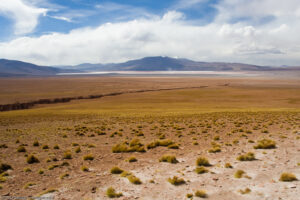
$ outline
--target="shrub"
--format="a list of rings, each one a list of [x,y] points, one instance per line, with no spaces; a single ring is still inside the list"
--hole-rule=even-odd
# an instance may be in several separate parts
[[[9,147],[5,144],[2,144],[1,143],[0,148],[7,148]]]
[[[130,157],[129,159],[128,157],[128,162],[137,162],[137,159],[134,157]]]
[[[30,172],[33,171],[29,168],[24,168],[24,172]]]
[[[0,190],[4,188],[2,187],[4,186],[0,185]]]
[[[106,195],[110,198],[117,198],[122,196],[124,194],[120,193],[117,193],[114,188],[110,187],[109,187],[106,192]]]
[[[28,183],[22,188],[27,189],[32,186],[37,185],[34,183]]]
[[[297,181],[298,180],[294,174],[290,173],[282,173],[279,180],[285,182]]]
[[[94,160],[94,156],[90,154],[89,155],[85,155],[83,158],[83,160],[90,160],[90,161]]]
[[[127,146],[129,145],[122,143],[124,144],[118,144],[112,147],[112,152],[115,153],[120,153],[125,152],[123,153],[134,152],[146,152],[144,147],[139,145],[131,146]]]
[[[235,178],[242,178],[242,176],[246,173],[242,170],[237,170],[234,175]]]
[[[52,170],[60,166],[56,164],[54,165],[50,165],[48,168],[48,170]]]
[[[38,141],[34,141],[33,144],[33,146],[39,146],[39,142]]]
[[[179,145],[175,143],[173,144],[168,145],[168,148],[171,149],[179,149]]]
[[[130,175],[128,176],[127,177],[127,178],[131,183],[136,184],[142,184],[141,180],[135,176],[134,175]]]
[[[224,167],[227,168],[233,168],[231,164],[229,163],[225,163]]]
[[[195,169],[195,171],[197,174],[201,174],[209,172],[209,170],[202,166],[198,167]]]
[[[80,153],[81,152],[81,148],[79,147],[78,146],[75,150],[75,153]]]
[[[29,155],[27,158],[27,162],[28,164],[39,163],[39,159],[33,155]]]
[[[85,166],[81,166],[81,170],[84,172],[88,172],[89,170],[89,168]]]
[[[63,178],[69,177],[69,174],[67,173],[63,174],[60,176],[60,179],[65,179]]]
[[[60,148],[57,144],[52,148],[56,149],[60,149]]]
[[[20,146],[17,148],[17,152],[26,152],[26,150],[24,146]]]
[[[114,167],[109,171],[113,174],[120,174],[125,171],[123,170],[118,167]]]
[[[185,196],[188,198],[193,198],[193,194],[189,193]]]
[[[132,174],[131,172],[123,171],[120,176],[123,177],[127,177]]]
[[[214,153],[221,152],[221,148],[217,146],[215,147],[214,147],[208,150],[209,153]]]
[[[72,159],[72,154],[69,152],[65,152],[63,156],[63,159]]]
[[[185,184],[185,180],[183,178],[179,178],[176,176],[172,177],[174,178],[168,178],[168,182],[172,184],[172,185],[176,185],[174,186]]]
[[[44,145],[43,144],[42,149],[49,149],[49,146],[48,145]]]
[[[0,166],[0,174],[1,174],[6,171],[10,169],[12,169],[11,165],[3,163],[1,163]]]
[[[207,196],[206,192],[202,190],[198,190],[195,192],[195,196],[198,197],[202,198],[206,198]]]
[[[42,169],[41,169],[37,172],[40,174],[44,174],[44,170]]]
[[[276,148],[276,142],[272,140],[268,139],[263,139],[259,141],[258,140],[257,145],[254,146],[255,149],[271,149]]]
[[[256,159],[255,156],[255,154],[251,152],[246,153],[248,154],[241,155],[237,157],[237,160],[242,161],[252,161]]]
[[[243,191],[242,189],[238,191],[241,193],[242,194],[247,194],[251,192],[251,189],[247,188],[246,187]]]
[[[175,156],[169,155],[165,155],[163,156],[158,160],[161,162],[167,162],[175,164],[179,162],[178,161]]]
[[[196,161],[196,165],[199,166],[211,166],[211,165],[208,160],[207,158],[203,157],[199,157]]]

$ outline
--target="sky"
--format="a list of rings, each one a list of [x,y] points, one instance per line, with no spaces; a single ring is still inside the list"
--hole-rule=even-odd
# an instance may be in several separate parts
[[[20,60],[41,65],[76,65],[82,63],[115,63],[150,56],[168,56],[176,58],[188,58],[196,61],[215,62],[236,62],[272,66],[280,66],[285,65],[300,66],[300,0],[146,0],[7,0],[0,0],[0,58]]]

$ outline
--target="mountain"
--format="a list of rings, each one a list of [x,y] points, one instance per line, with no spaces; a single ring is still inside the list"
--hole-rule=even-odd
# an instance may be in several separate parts
[[[141,59],[133,60],[128,61],[123,63],[99,64],[92,64],[88,63],[82,64],[75,66],[69,66],[64,68],[75,69],[79,69],[83,71],[172,71],[170,70],[179,71],[262,71],[285,70],[298,69],[300,68],[282,67],[275,67],[252,65],[248,64],[236,63],[214,62],[199,62],[186,59],[178,59],[174,58],[157,56],[158,57],[146,57]]]
[[[57,73],[76,72],[80,72],[76,70],[69,70],[52,67],[40,66],[33,64],[25,62],[19,61],[14,60],[0,59],[0,77],[22,76],[49,76],[56,75]]]

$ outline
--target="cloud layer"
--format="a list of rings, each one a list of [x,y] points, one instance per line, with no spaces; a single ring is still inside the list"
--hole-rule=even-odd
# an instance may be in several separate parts
[[[15,25],[14,32],[16,35],[20,35],[32,32],[37,25],[38,23],[38,19],[40,15],[45,15],[47,11],[46,9],[34,7],[34,6],[24,2],[25,1],[19,0],[1,0],[0,3],[0,15],[4,15],[13,20],[14,20]]]
[[[213,22],[205,25],[198,25],[186,20],[184,13],[176,11],[168,11],[162,17],[154,15],[146,18],[138,18],[134,20],[124,22],[103,24],[96,27],[87,27],[73,30],[67,34],[53,33],[36,37],[19,37],[11,41],[0,43],[0,57],[11,59],[17,59],[44,65],[66,65],[87,62],[96,63],[119,62],[146,56],[162,55],[176,57],[183,57],[201,61],[216,61],[239,62],[267,65],[300,65],[300,40],[299,36],[300,28],[300,6],[298,0],[288,0],[284,1],[278,0],[223,0],[214,7],[219,11]],[[30,8],[28,12],[33,22],[27,24],[18,19],[18,15],[15,16],[17,30],[21,33],[28,31],[36,26],[34,22],[45,10],[38,8]],[[22,0],[10,0],[15,3]],[[203,2],[205,0],[199,1],[193,3]],[[4,8],[0,5],[0,10]]]

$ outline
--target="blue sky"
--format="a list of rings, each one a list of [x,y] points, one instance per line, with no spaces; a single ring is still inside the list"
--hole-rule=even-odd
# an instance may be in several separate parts
[[[0,57],[5,58],[22,60],[47,65],[76,64],[87,62],[95,63],[102,62],[118,62],[148,56],[161,55],[175,57],[183,57],[201,61],[217,61],[240,62],[265,65],[300,65],[300,46],[299,42],[300,20],[300,4],[299,0],[196,0],[166,0],[160,1],[150,0],[17,0],[0,0]]]

